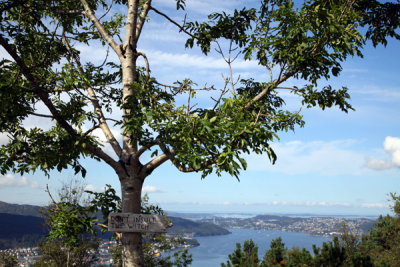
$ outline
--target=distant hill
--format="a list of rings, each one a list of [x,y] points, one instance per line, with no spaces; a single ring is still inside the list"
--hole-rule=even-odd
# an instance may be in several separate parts
[[[29,216],[42,217],[42,216],[39,211],[41,208],[40,206],[28,205],[24,205],[5,203],[7,202],[0,201],[0,213],[5,213],[19,215]]]
[[[206,236],[223,235],[230,234],[230,232],[224,228],[220,226],[211,223],[205,222],[197,222],[190,220],[177,217],[168,217],[172,220],[173,228],[168,229],[168,233],[173,234],[189,234],[193,236]]]
[[[0,213],[0,249],[2,249],[19,246],[32,246],[36,244],[38,240],[42,238],[46,235],[48,231],[46,227],[44,218],[36,216],[27,216],[4,213]]]
[[[318,236],[332,236],[339,235],[343,229],[343,223],[345,223],[347,230],[353,234],[360,236],[363,234],[368,234],[369,229],[371,229],[376,221],[371,219],[363,218],[351,218],[329,217],[296,217],[267,215],[258,215],[253,217],[247,218],[215,217],[212,219],[205,219],[200,222],[214,222],[221,227],[230,228],[242,228],[260,230],[287,231],[290,232],[303,232]]]
[[[4,202],[0,202],[0,249],[21,246],[34,246],[39,239],[44,238],[48,231],[45,226],[45,220],[38,211],[42,208],[40,206],[26,205],[11,204]],[[194,236],[224,235],[230,233],[229,231],[221,227],[211,223],[197,222],[190,220],[177,217],[169,217],[172,221],[173,227],[167,230],[169,234],[186,234]],[[110,232],[102,236],[105,238],[110,238]]]
[[[18,238],[24,235],[29,234],[38,234],[43,235],[47,233],[47,230],[44,219],[36,216],[27,216],[10,214],[4,213],[0,213],[0,238],[7,238],[14,237]]]

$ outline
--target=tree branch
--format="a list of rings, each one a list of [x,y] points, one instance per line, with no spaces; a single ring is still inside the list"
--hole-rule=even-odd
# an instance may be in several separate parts
[[[111,131],[106,121],[98,99],[95,92],[91,86],[87,85],[87,91],[89,95],[90,100],[94,108],[96,114],[98,115],[99,125],[105,136],[107,141],[112,147],[114,151],[120,159],[122,153],[122,149],[119,144],[115,137]],[[84,70],[78,57],[73,51],[68,41],[65,37],[63,32],[63,40],[67,49],[71,55],[71,56],[77,65],[79,70],[80,74],[84,74]]]
[[[202,163],[200,167],[198,168],[187,167],[183,166],[176,161],[175,158],[175,154],[174,150],[169,150],[165,145],[160,139],[157,139],[156,141],[160,148],[163,152],[164,154],[157,157],[146,164],[143,167],[141,172],[144,174],[149,174],[155,169],[162,164],[168,160],[170,160],[177,169],[182,172],[195,172],[200,171],[205,168],[215,163],[216,163],[218,157],[216,156]]]
[[[151,7],[149,8],[158,14],[164,17],[179,28],[180,30],[181,31],[182,31],[191,37],[197,39],[194,35],[184,29],[184,27],[180,25],[176,22],[170,18],[170,17],[163,13],[153,7]]]
[[[156,81],[154,81],[154,83],[160,86],[167,88],[167,87],[173,89],[180,89],[180,92],[183,89],[186,84],[185,82],[180,86],[176,86],[164,84],[160,83]],[[191,88],[191,91],[201,91],[205,90],[207,91],[211,90],[215,90],[214,86],[206,87],[207,85],[206,83],[205,86],[202,88]]]
[[[272,84],[267,87],[251,100],[246,106],[246,108],[250,107],[252,105],[256,102],[260,100],[266,95],[274,89],[280,84],[285,81],[291,77],[298,71],[295,70],[293,70],[273,82]]]
[[[57,203],[54,199],[49,189],[48,183],[47,185],[46,183],[46,190],[45,190],[48,194],[54,206],[55,205],[58,209],[58,205]]]
[[[144,165],[141,171],[142,177],[145,177],[152,173],[155,169],[170,159],[166,154],[163,154],[153,159]]]
[[[145,62],[146,66],[146,75],[147,81],[150,77],[150,71],[149,62],[145,53],[141,52],[137,52],[138,57],[139,56],[142,56]]]
[[[42,102],[44,103],[59,125],[64,129],[72,136],[78,140],[81,138],[81,137],[66,120],[63,119],[56,108],[51,101],[47,92],[37,83],[35,78],[28,67],[26,66],[24,62],[19,56],[13,48],[8,43],[0,33],[0,43],[3,47],[8,53],[15,61],[21,70],[23,74],[29,82],[33,88],[33,92],[38,95]],[[115,170],[118,170],[119,164],[108,155],[101,150],[90,143],[86,143],[86,149],[94,155],[104,160],[108,164]]]
[[[80,0],[85,9],[84,13],[92,22],[102,36],[106,41],[113,49],[117,55],[121,58],[123,55],[121,50],[119,46],[107,32],[103,26],[100,22],[96,17],[86,0]]]
[[[145,152],[158,143],[156,141],[152,141],[144,145],[137,151],[133,157],[134,162],[135,160],[139,160],[140,156]]]
[[[151,1],[153,0],[148,0],[144,3],[142,11],[139,17],[139,21],[136,27],[136,42],[138,41],[143,28],[144,23],[146,19],[146,18],[151,6]]]
[[[134,49],[136,46],[138,40],[136,37],[137,24],[137,20],[139,0],[128,0],[128,11],[126,27],[126,32],[123,47],[124,51],[128,45],[134,45]]]
[[[98,21],[99,19],[99,21],[107,15],[111,9],[113,5],[114,1],[115,0],[112,0],[111,3],[110,3],[108,8],[105,12],[101,17],[99,17]]]
[[[54,119],[54,117],[50,115],[42,114],[40,114],[33,112],[28,111],[27,113],[34,116],[46,118]]]

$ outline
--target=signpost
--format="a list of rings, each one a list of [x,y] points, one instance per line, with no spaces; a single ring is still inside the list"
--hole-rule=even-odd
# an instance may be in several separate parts
[[[167,226],[163,216],[157,215],[142,214],[124,213],[110,213],[108,219],[108,230],[114,232],[142,232],[165,233]]]

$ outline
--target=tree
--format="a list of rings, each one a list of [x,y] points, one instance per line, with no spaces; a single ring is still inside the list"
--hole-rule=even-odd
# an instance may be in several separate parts
[[[35,266],[82,266],[90,266],[98,260],[96,256],[100,243],[100,239],[96,237],[98,231],[93,227],[99,224],[96,217],[97,213],[97,206],[91,206],[88,198],[84,197],[84,185],[78,180],[74,179],[67,183],[65,181],[58,193],[59,201],[55,200],[47,186],[47,191],[52,201],[50,205],[44,208],[42,212],[49,228],[49,232],[45,240],[42,240],[37,244],[42,254],[39,260],[35,262]]]
[[[245,8],[234,11],[233,15],[222,13],[211,14],[208,21],[203,23],[186,21],[181,25],[162,12],[149,0],[73,0],[48,1],[44,0],[11,0],[0,3],[0,44],[12,59],[0,61],[0,132],[8,135],[10,141],[1,147],[0,154],[1,173],[13,172],[22,174],[39,170],[47,174],[54,169],[60,171],[71,168],[85,176],[86,171],[81,162],[85,157],[103,161],[115,171],[121,184],[123,212],[139,213],[141,209],[141,191],[144,180],[158,167],[169,160],[181,172],[201,172],[202,178],[214,172],[218,175],[226,172],[237,178],[241,169],[247,169],[242,153],[266,153],[273,163],[277,158],[270,146],[281,131],[293,130],[305,124],[299,112],[286,110],[280,92],[284,90],[300,97],[302,105],[309,107],[318,106],[323,109],[334,106],[345,112],[352,109],[347,88],[333,89],[330,85],[318,90],[317,81],[338,75],[342,69],[341,64],[348,56],[361,56],[363,39],[357,29],[362,16],[354,1],[347,0],[329,1],[306,1],[296,8],[291,0],[262,1],[259,8]],[[198,45],[206,55],[214,44],[227,63],[229,74],[220,90],[213,88],[195,88],[195,83],[189,78],[172,85],[164,85],[151,75],[150,63],[138,45],[145,23],[154,15],[163,17],[175,25],[179,31],[188,36],[186,47]],[[246,60],[254,60],[264,67],[269,76],[267,81],[249,79],[236,82],[232,71],[236,48]],[[123,233],[123,266],[144,266],[141,233]],[[107,58],[100,66],[81,61],[79,48],[98,43],[119,57],[117,63]],[[94,133],[97,128],[101,130],[116,156],[107,154]],[[48,118],[46,127],[26,127],[25,121],[33,117]],[[210,91],[210,102],[195,106],[196,93],[202,90]],[[305,85],[301,87],[289,87],[284,83],[291,79],[298,79]],[[111,130],[112,124],[119,128],[122,134],[121,144]],[[176,0],[177,13],[185,8],[185,0]],[[145,59],[146,67],[142,68],[137,65],[138,58]],[[180,96],[188,97],[185,105],[177,102]],[[143,155],[150,152],[151,156],[149,162],[143,162]],[[116,118],[112,115],[122,109],[122,117]],[[228,44],[227,52],[222,49],[223,42]]]
[[[379,217],[378,221],[370,231],[369,235],[364,236],[360,244],[361,253],[371,255],[374,263],[378,266],[400,266],[400,197],[395,194],[390,194],[393,202],[392,210],[395,216],[388,215]]]
[[[260,261],[258,257],[258,246],[254,244],[253,240],[246,240],[243,245],[243,250],[242,250],[240,242],[236,244],[236,248],[234,252],[228,256],[229,260],[227,261],[226,266],[223,262],[221,265],[223,267],[230,267],[235,266],[233,267],[246,266],[250,267],[255,266],[260,266],[259,263]]]
[[[373,266],[370,255],[362,253],[359,246],[354,250],[354,254],[348,254],[344,245],[340,243],[338,238],[334,237],[332,241],[323,243],[322,248],[317,247],[313,244],[313,255],[307,250],[303,248],[302,251],[298,248],[287,249],[282,241],[280,237],[271,241],[270,248],[265,253],[264,259],[260,260],[257,255],[257,247],[250,239],[251,249],[249,254],[246,249],[246,243],[248,246],[249,242],[245,240],[243,252],[239,243],[234,253],[230,254],[227,264],[222,263],[221,266],[226,266],[249,267],[253,266],[268,267],[275,267],[284,266],[288,267],[309,266],[317,267],[322,266],[352,266],[356,267],[365,266]]]
[[[107,231],[108,217],[111,212],[121,212],[121,199],[110,185],[106,185],[104,192],[95,192],[84,190],[84,185],[78,180],[73,180],[69,184],[65,183],[59,191],[59,201],[55,200],[47,187],[47,190],[52,202],[43,212],[50,230],[45,240],[40,242],[39,245],[42,255],[40,259],[34,265],[38,267],[43,266],[92,266],[97,260],[97,254],[100,240],[97,236],[100,227],[102,234]],[[145,233],[144,238],[143,250],[144,256],[144,261],[146,266],[187,266],[192,262],[192,258],[187,249],[177,251],[171,256],[160,257],[160,251],[169,250],[175,246],[183,243],[182,239],[178,237],[167,237],[162,233]],[[146,214],[153,214],[162,215],[167,221],[167,215],[160,207],[149,203],[149,198],[146,193],[142,199],[141,213]],[[122,266],[122,249],[120,239],[121,233],[115,233],[113,237],[117,242],[117,246],[111,248],[110,252],[114,261],[118,266]]]

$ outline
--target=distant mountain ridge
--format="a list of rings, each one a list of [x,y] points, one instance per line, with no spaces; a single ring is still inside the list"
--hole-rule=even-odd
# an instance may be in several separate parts
[[[39,212],[42,207],[33,205],[23,204],[22,205],[18,204],[12,204],[1,201],[0,202],[0,213],[4,213],[18,215],[28,216],[43,217],[40,212]]]
[[[19,246],[34,246],[39,239],[43,238],[48,233],[48,229],[45,224],[45,220],[40,212],[41,206],[11,204],[4,202],[0,202],[0,249],[9,248]],[[195,222],[191,220],[175,217],[168,217],[172,220],[173,227],[168,229],[168,233],[173,234],[178,234],[196,236],[223,235],[231,233],[224,228],[211,223],[199,222]],[[102,236],[109,239],[110,235],[105,235],[108,237]]]
[[[168,233],[175,234],[190,235],[195,237],[200,236],[204,236],[225,235],[232,233],[220,226],[207,222],[202,222],[194,221],[177,217],[168,217],[172,220],[173,228],[168,229]]]
[[[0,213],[0,249],[4,249],[9,248],[20,246],[33,246],[48,233],[48,229],[46,226],[44,218],[36,216],[27,216],[15,214],[4,213]]]

